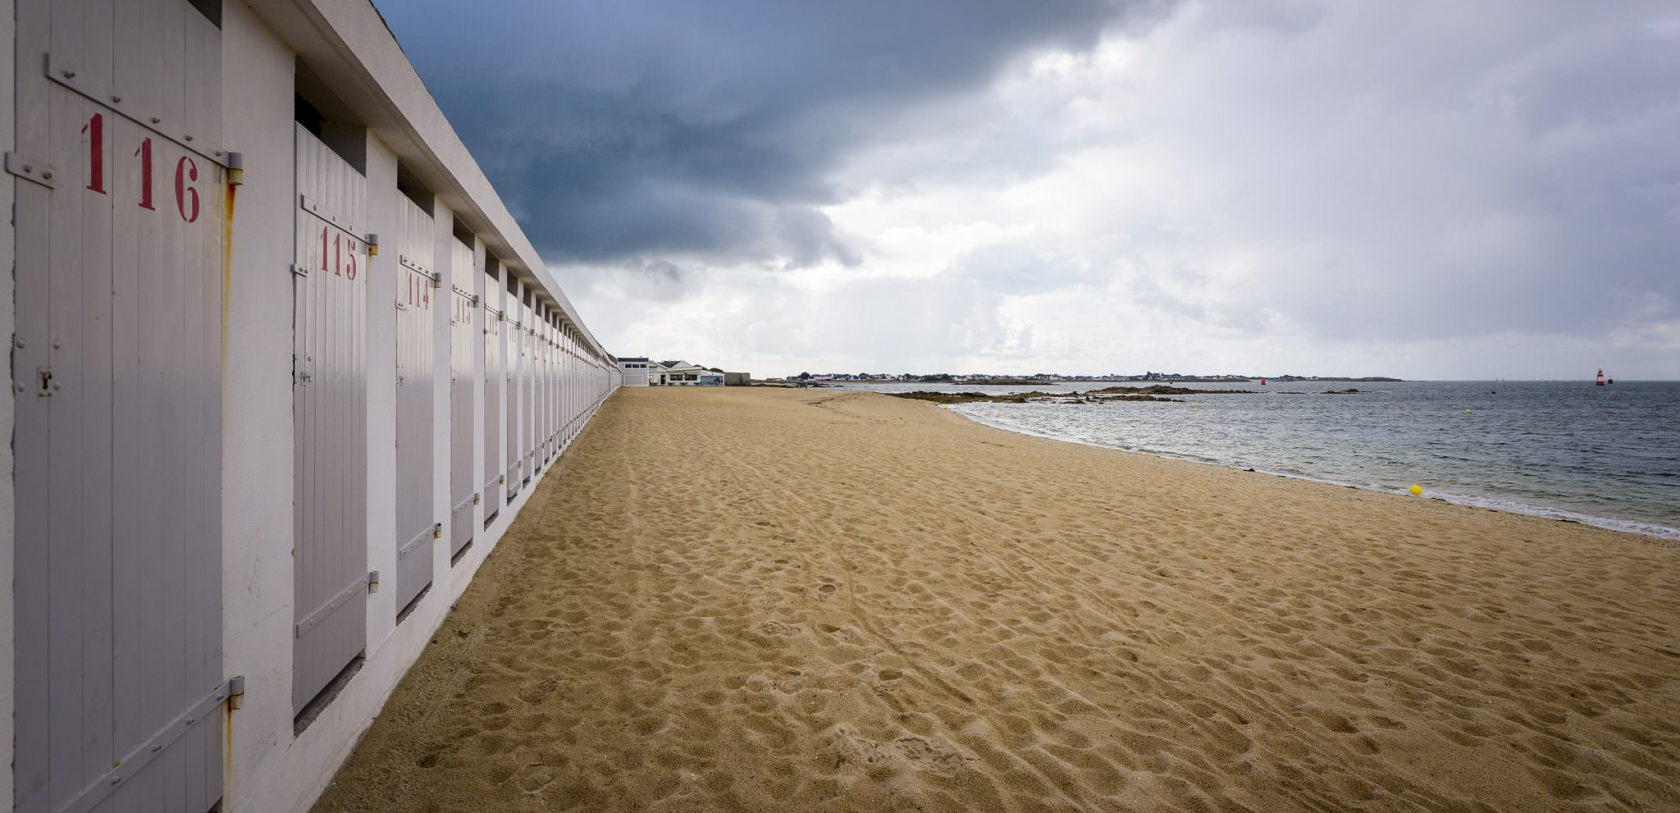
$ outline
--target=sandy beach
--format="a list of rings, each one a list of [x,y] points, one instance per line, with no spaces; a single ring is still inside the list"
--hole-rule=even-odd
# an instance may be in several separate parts
[[[932,405],[854,391],[735,389],[622,389],[556,466],[317,806],[324,811],[635,810],[1679,810],[1680,797],[1680,551],[1673,543],[1563,523],[1037,439],[980,426]]]

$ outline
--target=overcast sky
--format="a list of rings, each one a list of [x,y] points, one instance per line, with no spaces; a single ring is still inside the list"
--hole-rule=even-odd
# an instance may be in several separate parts
[[[1621,378],[1680,378],[1680,5],[1656,2],[1151,2],[956,0],[807,3],[653,0],[584,3],[377,0],[407,54],[591,327],[613,353],[689,360],[766,376],[810,371],[1129,372],[1392,375],[1410,378],[1586,378],[1601,366]]]

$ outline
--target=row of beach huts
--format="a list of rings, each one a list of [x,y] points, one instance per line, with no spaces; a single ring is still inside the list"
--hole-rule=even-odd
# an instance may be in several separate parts
[[[0,0],[1,139],[8,178],[0,193],[13,218],[0,229],[2,330],[10,335],[11,398],[0,399],[0,550],[0,790],[21,813],[121,811],[298,811],[310,807],[550,468],[624,377],[617,359],[596,339],[439,109],[370,0]]]

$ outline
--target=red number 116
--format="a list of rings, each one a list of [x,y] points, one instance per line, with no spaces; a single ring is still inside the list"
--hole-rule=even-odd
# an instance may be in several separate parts
[[[199,172],[197,162],[190,156],[181,156],[175,167],[174,192],[178,213],[186,223],[195,223],[200,214],[200,197],[197,189],[191,185],[198,180]],[[85,189],[101,194],[108,194],[105,184],[104,169],[104,125],[102,113],[94,113],[80,131],[87,136],[89,163],[89,181]],[[139,207],[151,211],[156,211],[153,199],[153,152],[152,137],[144,137],[133,155],[140,161],[141,181]]]

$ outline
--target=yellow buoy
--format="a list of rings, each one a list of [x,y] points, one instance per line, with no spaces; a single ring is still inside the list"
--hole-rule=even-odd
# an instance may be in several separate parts
[[[1414,484],[1409,489],[1410,493],[1414,495],[1421,495],[1423,491],[1422,485]]]
[[[1465,409],[1465,413],[1471,413],[1471,409]]]

